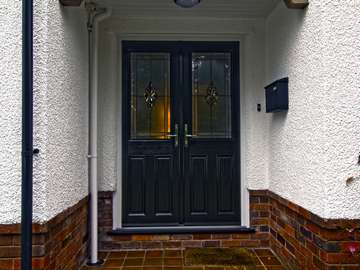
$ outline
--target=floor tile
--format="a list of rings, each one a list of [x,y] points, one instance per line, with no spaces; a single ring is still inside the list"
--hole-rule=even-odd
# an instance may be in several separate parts
[[[182,257],[182,251],[180,250],[166,250],[164,254],[164,257]]]
[[[141,266],[143,265],[143,261],[145,261],[141,258],[126,258],[124,262],[123,266]]]
[[[146,251],[145,257],[162,257],[164,253],[164,251],[160,250],[148,250],[150,251]]]
[[[120,269],[122,270],[143,270],[143,268],[139,266],[125,266]]]
[[[183,266],[164,266],[163,270],[164,269],[165,270],[183,270]]]
[[[113,252],[109,253],[107,258],[110,259],[121,258],[125,258],[125,257],[127,253],[126,251],[121,251],[117,252]]]
[[[145,251],[128,251],[127,256],[129,258],[137,258],[144,257],[145,255]]]
[[[270,249],[255,249],[254,251],[259,257],[266,256],[274,256],[274,255]]]
[[[204,268],[204,266],[184,266],[184,270],[203,270]]]
[[[246,270],[245,266],[226,266],[225,265],[224,270]]]
[[[247,266],[246,265],[245,270],[266,270],[268,269],[264,266],[262,265],[259,265],[255,266]]]
[[[286,270],[286,268],[282,267],[284,266],[276,265],[277,266],[273,265],[275,266],[266,266],[267,270]]]
[[[183,261],[182,258],[164,258],[164,265],[168,266],[172,266],[183,265]]]
[[[144,265],[143,270],[162,270],[162,266],[145,266]]]
[[[266,256],[264,257],[259,257],[261,261],[262,261],[265,266],[281,265],[280,261],[275,257],[273,256]]]
[[[205,266],[205,270],[225,270],[225,267],[223,266]]]
[[[259,258],[259,256],[258,258],[255,254],[253,257],[255,265],[258,266],[264,265],[263,264]]]
[[[144,266],[162,266],[164,261],[163,262],[163,258],[152,258],[154,257],[145,259],[144,264]]]
[[[123,265],[124,259],[108,259],[106,260],[105,261],[103,267],[106,268],[117,268],[115,267],[119,268]]]

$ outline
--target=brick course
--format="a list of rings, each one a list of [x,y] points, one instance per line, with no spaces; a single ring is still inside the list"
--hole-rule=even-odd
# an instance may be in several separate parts
[[[105,251],[143,249],[164,249],[194,247],[249,247],[253,248],[260,247],[271,247],[287,267],[294,270],[301,269],[360,269],[360,220],[346,220],[342,219],[332,220],[323,219],[301,207],[267,190],[250,190],[250,226],[256,229],[256,233],[208,234],[179,234],[171,235],[167,234],[149,235],[109,235],[108,232],[112,230],[112,193],[107,192],[99,194],[100,248]],[[354,255],[350,252],[352,248]]]
[[[87,224],[88,210],[88,199],[85,198],[72,207],[64,211],[45,224],[33,224],[33,257],[32,264],[33,270],[56,270],[60,269],[67,270],[78,270],[85,259],[87,254],[88,232]],[[12,225],[0,225],[0,270],[12,270],[21,268],[21,236],[21,227],[19,223]]]
[[[269,191],[250,191],[252,200],[257,202],[267,200],[270,218],[269,220],[270,236],[270,247],[280,258],[285,266],[293,270],[302,269],[360,269],[360,220],[353,220],[335,219],[329,220],[321,218],[301,207]],[[354,255],[349,251],[353,248]]]
[[[99,214],[100,248],[104,251],[125,250],[148,249],[179,249],[193,247],[247,247],[251,248],[258,247],[269,247],[269,214],[268,200],[263,200],[258,203],[253,202],[252,207],[261,209],[257,216],[252,217],[251,222],[253,227],[257,229],[257,233],[232,233],[222,234],[218,233],[214,234],[205,233],[201,234],[171,234],[119,235],[111,235],[107,234],[112,230],[112,192],[101,192],[99,195]]]
[[[230,233],[222,234],[218,233],[188,234],[118,235],[108,235],[112,228],[112,192],[99,192],[99,220],[100,248],[105,251],[121,250],[160,249],[181,249],[189,247],[236,247],[263,248],[270,247],[289,269],[335,269],[360,269],[360,220],[329,220],[323,219],[269,191],[264,190],[250,191],[250,218],[251,226],[256,229],[256,233]],[[88,199],[86,198],[74,206],[66,210],[45,224],[33,224],[33,270],[50,269],[54,270],[61,269],[67,270],[78,269],[85,259],[87,254],[88,238]],[[20,224],[13,225],[0,225],[0,270],[9,269],[20,269]]]

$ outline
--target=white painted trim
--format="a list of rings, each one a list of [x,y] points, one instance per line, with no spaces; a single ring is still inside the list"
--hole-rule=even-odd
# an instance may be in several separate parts
[[[240,124],[240,187],[241,221],[241,225],[248,227],[250,226],[250,209],[248,185],[246,175],[246,150],[245,152],[246,146],[246,122],[245,112],[246,114],[245,105],[245,48],[245,42],[240,42],[240,51],[239,55],[240,59],[239,61],[240,67]]]
[[[116,51],[116,66],[112,69],[120,72],[116,72],[117,76],[113,81],[115,89],[118,89],[119,97],[118,115],[119,119],[122,119],[122,99],[121,101],[122,93],[122,41],[127,40],[161,40],[194,41],[240,41],[240,76],[240,119],[241,123],[240,136],[240,162],[241,172],[240,176],[241,212],[241,225],[246,226],[250,225],[249,193],[247,187],[247,181],[245,171],[246,166],[245,147],[245,88],[244,78],[245,79],[244,65],[245,49],[244,51],[246,34],[231,34],[215,35],[210,33],[190,34],[162,34],[156,33],[152,34],[148,33],[144,34],[121,34],[112,32],[116,37],[117,48]],[[113,197],[113,229],[122,228],[122,159],[122,125],[118,125],[118,138],[117,173],[116,190]]]
[[[122,149],[123,151],[122,142],[122,136],[123,132],[122,125],[118,124],[117,123],[116,128],[118,136],[117,137],[117,161],[116,168],[118,176],[116,182],[116,189],[113,196],[113,229],[122,228]],[[119,89],[116,95],[119,101],[117,111],[117,119],[122,119],[122,43],[117,36],[113,33],[111,33],[111,52],[116,56],[114,61],[112,63],[112,67],[111,69],[114,74],[113,79],[114,86],[113,84],[114,89]]]

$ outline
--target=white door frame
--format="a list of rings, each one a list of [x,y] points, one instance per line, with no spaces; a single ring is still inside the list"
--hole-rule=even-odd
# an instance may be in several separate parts
[[[241,171],[239,180],[241,184],[240,186],[241,206],[241,226],[250,227],[249,208],[249,193],[247,187],[247,182],[245,170],[245,164],[246,160],[245,153],[245,129],[246,125],[245,120],[245,102],[244,64],[244,60],[245,53],[244,46],[248,33],[238,34],[224,34],[222,35],[210,33],[186,34],[161,34],[157,33],[135,34],[126,34],[109,31],[111,43],[112,53],[116,56],[116,60],[111,63],[112,66],[110,70],[116,71],[113,79],[114,89],[117,89],[121,94],[122,88],[122,41],[127,40],[136,40],[149,41],[149,40],[162,41],[239,41],[240,45],[240,50],[239,54],[240,58],[240,111],[240,119],[241,123],[240,128],[240,167]],[[117,129],[118,133],[117,144],[118,149],[117,153],[117,169],[116,190],[113,196],[113,229],[118,229],[122,227],[122,158],[122,128],[121,121],[118,121],[118,125]],[[122,96],[120,93],[117,110],[118,119],[122,119]]]

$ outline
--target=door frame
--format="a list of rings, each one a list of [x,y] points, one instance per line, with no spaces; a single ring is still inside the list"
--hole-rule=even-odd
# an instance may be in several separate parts
[[[122,178],[126,179],[129,175],[127,162],[129,153],[128,145],[130,138],[130,111],[129,106],[130,98],[128,90],[130,89],[130,62],[129,54],[133,52],[166,52],[172,54],[170,62],[175,64],[170,72],[172,78],[177,74],[184,80],[179,84],[173,81],[171,83],[174,95],[179,98],[180,89],[184,88],[191,91],[191,59],[188,58],[191,52],[200,52],[204,53],[219,52],[231,53],[231,99],[231,126],[232,134],[231,138],[225,139],[216,138],[214,139],[202,139],[202,143],[210,140],[219,142],[230,143],[236,150],[234,154],[232,163],[235,164],[235,175],[240,178],[240,157],[241,153],[240,142],[240,112],[238,109],[240,105],[240,63],[239,54],[240,46],[239,41],[152,41],[124,40],[122,43],[122,51],[123,55],[122,60],[122,89],[127,90],[122,92],[122,125],[123,129],[122,134],[122,154],[124,158],[122,160]],[[186,166],[185,156],[186,148],[179,148],[179,178],[180,182],[176,182],[178,186],[180,194],[177,213],[179,215],[178,220],[180,224],[176,225],[171,222],[160,226],[171,226],[172,223],[175,229],[178,226],[198,226],[202,227],[209,226],[240,226],[241,220],[241,212],[242,196],[240,188],[242,182],[236,183],[238,191],[236,193],[237,200],[234,220],[231,220],[230,216],[224,217],[218,216],[224,221],[209,221],[196,221],[186,221],[184,203],[188,194],[185,191],[187,172],[183,171]],[[183,123],[188,122],[190,123],[192,107],[191,102],[191,92],[185,91],[176,103],[180,102],[182,110],[186,114],[178,115],[179,119],[177,121],[183,128]],[[122,219],[125,219],[125,214],[128,201],[128,194],[124,188],[128,182],[122,182]],[[145,228],[153,226],[158,222],[151,221],[142,226]],[[178,109],[177,105],[171,108],[173,112],[181,113]],[[183,56],[186,61],[180,64],[179,59]],[[134,225],[127,224],[127,226],[134,227]]]
[[[109,37],[111,41],[111,54],[117,56],[111,59],[110,67],[113,71],[112,74],[113,78],[112,83],[113,87],[120,93],[118,96],[119,101],[117,111],[118,119],[123,119],[123,103],[122,94],[123,90],[122,65],[122,43],[127,40],[148,41],[154,40],[163,41],[235,41],[239,42],[239,66],[240,72],[239,76],[240,120],[240,160],[240,195],[241,193],[240,207],[241,225],[248,228],[250,224],[249,193],[245,170],[246,166],[245,147],[246,141],[245,126],[245,90],[245,83],[243,78],[245,78],[244,62],[245,56],[245,42],[249,37],[250,32],[246,33],[217,35],[204,33],[200,34],[165,34],[159,35],[158,33],[150,34],[135,34],[108,32]],[[113,219],[113,229],[122,229],[122,186],[123,172],[122,168],[123,162],[123,132],[121,121],[117,126],[118,133],[117,144],[117,164],[116,168],[117,172],[116,186],[112,201]]]

